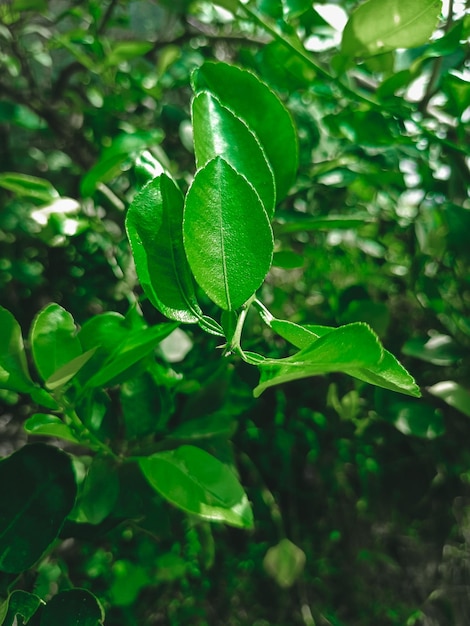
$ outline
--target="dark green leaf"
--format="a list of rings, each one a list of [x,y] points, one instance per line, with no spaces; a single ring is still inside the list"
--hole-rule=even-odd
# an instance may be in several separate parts
[[[470,417],[470,391],[466,388],[454,381],[447,380],[437,383],[427,389],[432,395],[439,398],[449,405],[460,411],[465,415]]]
[[[272,169],[257,138],[243,121],[219,102],[216,97],[207,92],[201,92],[194,99],[192,105],[193,135],[197,168],[201,168],[216,156],[221,156],[240,174],[244,175],[258,193],[265,209],[270,217],[274,215],[275,201],[275,183]]]
[[[73,507],[76,491],[75,477],[69,457],[57,448],[40,444],[26,445],[11,456],[0,462],[0,571],[15,573],[24,571],[33,565],[56,538],[66,517]]]
[[[21,329],[13,315],[7,310],[0,306],[0,388],[21,392],[31,392],[35,385],[31,379],[28,371]]]
[[[44,604],[40,597],[34,594],[21,590],[14,590],[8,597],[4,604],[0,603],[0,626],[19,626],[19,624],[27,624],[31,618],[36,612],[40,605]],[[20,618],[21,622],[17,619]]]
[[[157,453],[152,456],[138,459],[141,469],[151,486],[170,502],[187,512],[212,521],[220,521],[236,527],[249,528],[253,527],[253,518],[251,508],[244,491],[233,472],[223,463],[203,450],[193,446],[182,446],[175,450]]]
[[[428,41],[436,27],[441,10],[442,4],[441,0],[386,0],[367,0],[353,12],[343,32],[342,45],[342,53],[354,57],[362,56],[366,57],[401,48],[411,48],[421,46]]]
[[[93,459],[85,478],[82,487],[78,500],[77,505],[85,517],[87,522],[94,524],[98,524],[104,520],[113,510],[119,494],[119,483],[115,461],[110,458],[97,455]]]
[[[145,436],[162,430],[170,416],[170,412],[173,407],[168,389],[162,385],[157,385],[151,375],[146,372],[142,375],[131,379],[123,383],[120,395],[127,439]]]
[[[228,108],[238,117],[245,121],[258,138],[273,170],[276,183],[276,193],[277,201],[283,200],[296,177],[298,158],[297,138],[294,125],[290,114],[275,94],[253,74],[245,70],[223,63],[207,62],[192,75],[193,87],[196,93],[207,90],[214,94],[224,106]]]
[[[28,434],[35,435],[50,436],[60,438],[75,443],[81,443],[74,434],[68,425],[63,422],[58,416],[40,413],[37,413],[27,419],[23,426],[25,430]]]
[[[71,589],[60,593],[52,598],[47,604],[42,613],[40,626],[50,626],[54,625],[67,626],[98,626],[104,624],[104,612],[96,597],[91,593],[84,589]]]
[[[463,357],[465,352],[450,336],[439,334],[428,338],[416,338],[408,340],[404,345],[402,349],[403,354],[417,358],[435,365],[445,366],[452,365],[459,362]]]
[[[76,335],[77,331],[73,318],[67,311],[57,304],[51,303],[44,308],[36,317],[33,322],[30,333],[31,347],[36,367],[42,378],[46,381],[61,368],[82,354],[81,344]]]
[[[267,215],[256,193],[248,182],[220,157],[216,157],[197,173],[186,198],[183,228],[184,244],[190,267],[197,281],[211,299],[222,308],[228,310],[236,309],[245,303],[261,285],[270,267],[273,250],[273,236]]]
[[[195,323],[203,316],[196,299],[192,278],[185,255],[182,238],[183,204],[183,196],[173,181],[167,175],[163,174],[150,182],[137,194],[128,211],[126,222],[126,229],[134,257],[139,280],[147,296],[154,306],[168,318],[187,323]]]

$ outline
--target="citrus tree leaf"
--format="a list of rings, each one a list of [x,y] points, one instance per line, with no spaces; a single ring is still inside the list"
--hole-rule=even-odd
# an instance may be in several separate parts
[[[187,512],[208,520],[222,522],[241,528],[251,528],[253,524],[252,511],[246,495],[238,480],[229,467],[205,451],[194,446],[185,445],[174,450],[161,452],[139,459],[139,464],[143,473],[150,484],[160,495],[173,504]]]
[[[0,307],[0,388],[21,392],[29,392],[35,387],[28,371],[21,329],[14,316],[6,309]]]
[[[40,605],[44,603],[39,596],[22,590],[14,590],[7,598],[3,604],[0,603],[0,622],[1,626],[19,626],[18,618],[22,619],[21,624],[27,624],[31,618],[36,612]],[[6,615],[1,615],[3,610]]]
[[[100,604],[94,595],[85,589],[70,589],[72,590],[63,591],[53,597],[42,611],[40,626],[49,626],[53,624],[59,624],[62,626],[97,626],[104,623],[104,612]]]
[[[56,538],[66,517],[73,507],[76,491],[75,477],[70,459],[67,455],[57,448],[41,444],[27,445],[0,462],[0,571],[12,573],[22,572],[32,566],[41,556]]]
[[[295,179],[298,165],[298,155],[297,136],[291,116],[280,100],[269,87],[250,72],[224,63],[206,62],[192,74],[193,89],[196,93],[207,90],[214,94],[222,104],[228,108],[238,117],[244,120],[257,137],[273,170],[276,184],[276,195],[277,201],[283,200]]]
[[[139,280],[147,296],[154,306],[168,318],[185,323],[196,323],[202,316],[194,291],[193,281],[184,250],[182,238],[183,204],[183,197],[176,185],[166,174],[162,174],[146,185],[135,197],[128,211],[126,222],[126,228],[134,259]]]
[[[256,192],[243,176],[239,174],[221,157],[217,157],[197,172],[186,198],[183,226],[184,245],[191,270],[200,286],[217,305],[226,310],[232,310],[239,307],[252,296],[262,283],[271,265],[273,249],[273,236],[268,217]]]
[[[411,48],[423,45],[428,41],[436,27],[442,6],[441,0],[389,0],[367,0],[353,12],[343,32],[341,49],[343,54],[353,57],[365,57],[383,53],[400,48]]]
[[[470,417],[470,391],[466,388],[454,381],[440,381],[427,389],[432,395],[442,400],[447,404],[458,410],[465,415]]]
[[[208,92],[201,92],[193,100],[192,106],[193,136],[197,168],[203,167],[216,156],[221,156],[239,173],[245,176],[257,191],[266,211],[271,218],[274,214],[275,200],[275,184],[272,169],[257,138],[244,122],[228,109],[222,105],[216,97]]]
[[[32,325],[30,335],[31,347],[36,368],[43,379],[47,380],[61,368],[82,354],[82,350],[80,342],[76,335],[77,330],[72,316],[58,304],[52,303],[44,308],[35,318]]]
[[[66,440],[75,443],[80,443],[79,439],[74,435],[69,426],[62,421],[58,416],[40,413],[36,413],[26,420],[23,425],[26,432],[31,435],[51,436]]]

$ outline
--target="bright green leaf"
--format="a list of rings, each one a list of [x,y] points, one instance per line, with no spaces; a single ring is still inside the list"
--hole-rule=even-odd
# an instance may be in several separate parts
[[[271,265],[273,249],[273,236],[267,215],[256,193],[248,182],[220,157],[216,157],[197,173],[186,197],[183,226],[184,244],[190,267],[198,283],[215,303],[225,310],[236,309],[245,303],[261,285]]]
[[[122,41],[115,44],[107,56],[105,62],[106,66],[113,66],[137,57],[143,56],[152,49],[154,43],[142,41]]]
[[[28,371],[21,329],[13,315],[6,309],[0,306],[0,388],[21,392],[31,392],[35,385],[31,379]]]
[[[128,211],[126,222],[126,229],[134,257],[139,280],[147,296],[154,306],[170,319],[186,323],[196,323],[202,315],[195,296],[193,282],[184,250],[182,238],[183,204],[183,196],[173,181],[167,175],[163,174],[146,185],[135,197]]]
[[[81,443],[74,434],[68,425],[63,422],[58,416],[40,413],[36,413],[26,420],[23,426],[26,432],[31,435],[36,435],[56,437],[62,439],[75,443]]]
[[[45,382],[47,389],[53,390],[63,386],[77,374],[94,355],[96,351],[96,347],[73,359],[61,367],[50,376]]]
[[[151,456],[138,459],[142,471],[152,487],[171,503],[187,512],[208,520],[222,522],[241,528],[251,528],[253,524],[252,511],[246,495],[238,480],[228,466],[203,450],[193,446],[181,446],[175,450],[156,453]]]
[[[282,200],[287,194],[296,177],[298,158],[297,136],[291,116],[277,96],[251,72],[223,63],[207,62],[192,74],[193,89],[196,93],[207,90],[214,94],[222,104],[228,108],[238,117],[244,120],[257,137],[273,170],[276,183],[276,196],[278,201]]]
[[[104,612],[99,602],[95,596],[85,589],[71,589],[69,590],[60,592],[49,601],[43,611],[41,617],[40,626],[49,626],[56,624],[62,626],[97,626],[104,623]]]
[[[69,457],[59,449],[41,444],[26,445],[9,457],[0,462],[0,571],[15,573],[24,571],[33,565],[56,538],[66,517],[73,507],[76,491],[75,477]]]
[[[82,354],[81,344],[76,334],[77,330],[72,316],[58,304],[50,303],[34,319],[30,333],[31,347],[36,367],[42,378],[46,380],[53,376],[58,370]]]
[[[49,203],[60,196],[57,191],[50,182],[44,179],[24,174],[9,172],[0,173],[0,187],[13,192],[21,197],[25,197]]]
[[[243,121],[220,103],[216,97],[207,92],[200,92],[194,99],[192,105],[193,135],[197,168],[201,168],[216,156],[221,156],[240,174],[244,175],[258,193],[268,215],[272,217],[274,213],[275,201],[275,183],[272,169],[257,138]]]
[[[442,6],[441,0],[389,0],[367,0],[353,12],[343,32],[342,45],[342,53],[352,57],[365,57],[383,53],[401,48],[414,48],[425,44],[430,38],[436,27]]]

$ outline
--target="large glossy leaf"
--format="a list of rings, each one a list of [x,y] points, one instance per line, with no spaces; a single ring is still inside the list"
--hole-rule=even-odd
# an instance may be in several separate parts
[[[260,363],[261,376],[259,385],[253,390],[256,397],[270,386],[315,375],[336,371],[345,373],[375,385],[418,397],[421,393],[414,380],[409,374],[388,351],[384,350],[375,334],[365,323],[354,323],[335,329],[328,327],[310,325],[303,327],[279,320],[273,320],[270,325],[282,336],[295,345],[302,347],[301,351],[292,357],[277,360],[269,359]],[[312,344],[308,344],[309,336],[305,331],[312,333]]]
[[[98,626],[104,623],[104,612],[96,597],[91,593],[84,589],[73,589],[61,592],[50,600],[42,612],[40,626],[50,626],[54,625],[67,626]]]
[[[76,335],[77,330],[72,316],[58,304],[50,303],[35,318],[32,325],[30,335],[31,346],[35,364],[39,373],[44,380],[48,379],[65,365],[82,354],[82,350],[80,342]]]
[[[57,448],[41,444],[26,445],[11,456],[0,462],[0,571],[15,573],[24,571],[33,565],[56,538],[66,517],[73,507],[76,491],[75,478],[70,458]]]
[[[297,135],[291,116],[277,96],[251,72],[223,63],[207,62],[193,73],[192,79],[193,87],[196,93],[207,90],[214,94],[221,103],[246,122],[258,138],[273,169],[276,185],[276,196],[278,201],[282,200],[295,180],[298,163]]]
[[[442,5],[441,0],[384,0],[367,0],[353,12],[343,32],[342,45],[342,53],[354,57],[361,56],[365,57],[383,53],[400,48],[411,48],[421,46],[429,40],[437,24]]]
[[[216,156],[221,156],[239,173],[243,175],[255,188],[269,216],[273,217],[275,204],[275,183],[272,169],[257,138],[244,122],[228,109],[222,105],[215,96],[207,92],[201,92],[194,99],[192,105],[193,134],[196,163],[199,168],[205,165]]]
[[[261,285],[271,265],[273,249],[273,236],[268,217],[257,194],[243,176],[239,174],[221,157],[216,157],[197,173],[186,198],[183,227],[184,243],[190,267],[198,283],[215,303],[225,310],[236,309],[249,299]]]
[[[164,498],[185,511],[211,521],[218,521],[242,528],[251,528],[253,524],[252,512],[246,495],[238,480],[229,467],[202,449],[192,446],[182,446],[174,450],[157,453],[149,457],[141,458],[139,462],[142,471],[152,487],[158,491]]]
[[[27,624],[31,618],[36,612],[40,605],[44,604],[40,597],[34,594],[21,590],[15,590],[9,595],[4,603],[0,602],[0,626],[19,626],[19,624]],[[20,618],[21,622],[17,619]]]
[[[122,343],[118,345],[101,367],[87,382],[88,387],[100,387],[108,384],[139,361],[147,356],[153,351],[160,341],[169,335],[179,325],[175,322],[161,324],[148,328],[130,333]]]
[[[203,315],[198,305],[194,291],[193,282],[184,250],[182,238],[183,196],[173,181],[164,173],[146,185],[135,197],[128,211],[126,222],[127,232],[133,254],[140,283],[152,304],[168,318],[185,323],[196,323]]]
[[[13,315],[7,310],[0,306],[0,388],[21,392],[29,392],[34,388],[34,384],[29,375],[24,348],[23,340],[20,327]]]

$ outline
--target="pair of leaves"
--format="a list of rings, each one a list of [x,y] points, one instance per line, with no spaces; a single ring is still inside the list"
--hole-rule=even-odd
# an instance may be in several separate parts
[[[137,195],[128,212],[126,226],[140,281],[149,299],[165,316],[184,322],[203,322],[203,316],[195,298],[191,274],[210,298],[224,310],[233,310],[242,306],[261,285],[271,265],[273,249],[273,237],[269,219],[273,216],[275,201],[284,195],[294,180],[297,163],[297,147],[295,131],[289,114],[271,90],[251,73],[223,63],[206,63],[193,74],[193,86],[196,93],[192,107],[195,151],[198,170],[185,200],[172,180],[165,173],[153,180]],[[221,330],[212,325],[212,330]]]
[[[294,356],[282,359],[265,359],[257,363],[261,373],[259,385],[253,391],[257,397],[267,388],[281,383],[331,372],[344,372],[365,382],[413,396],[420,397],[420,391],[414,380],[392,354],[383,348],[377,336],[368,325],[360,322],[346,325],[336,329],[315,325],[302,326],[282,320],[264,318],[275,332],[300,349]]]

